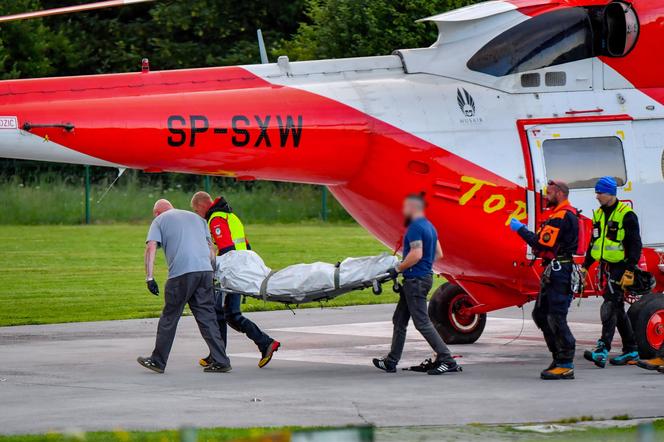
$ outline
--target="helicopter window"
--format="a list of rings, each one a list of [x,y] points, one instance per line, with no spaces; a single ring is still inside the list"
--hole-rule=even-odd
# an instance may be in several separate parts
[[[598,137],[589,138],[550,139],[543,142],[543,150],[547,179],[561,180],[567,182],[570,188],[592,188],[601,176],[613,176],[620,187],[627,182],[624,155],[622,141],[617,137]]]
[[[592,25],[587,10],[583,8],[567,8],[537,16],[519,24],[497,36],[478,51],[467,63],[468,69],[496,76],[504,76],[510,74],[538,69],[593,57],[594,53]]]

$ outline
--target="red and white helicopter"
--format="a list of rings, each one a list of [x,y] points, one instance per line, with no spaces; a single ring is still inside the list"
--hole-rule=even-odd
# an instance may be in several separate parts
[[[482,333],[487,312],[526,303],[537,295],[539,265],[531,265],[532,253],[507,227],[511,218],[524,219],[533,230],[546,216],[541,195],[549,178],[570,182],[572,203],[589,216],[596,205],[593,182],[602,175],[614,175],[621,185],[619,197],[630,202],[639,215],[645,247],[640,266],[656,275],[659,293],[664,287],[664,57],[659,56],[664,36],[664,3],[660,0],[502,0],[488,1],[423,19],[438,25],[439,39],[429,48],[398,50],[388,56],[293,62],[283,55],[273,64],[152,72],[145,66],[142,72],[78,77],[0,81],[0,156],[35,160],[233,177],[242,180],[273,180],[326,185],[351,215],[388,247],[398,249],[403,228],[399,210],[404,194],[424,190],[428,196],[428,214],[440,232],[445,256],[435,268],[450,281],[433,295],[429,313],[449,343],[473,343]],[[664,296],[650,296],[632,307],[641,349],[648,353],[664,342]],[[597,295],[597,286],[592,283],[586,295]],[[134,4],[137,0],[102,2]]]

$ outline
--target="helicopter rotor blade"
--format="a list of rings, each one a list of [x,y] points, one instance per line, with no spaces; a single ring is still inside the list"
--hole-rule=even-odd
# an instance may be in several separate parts
[[[140,3],[151,2],[156,0],[108,0],[104,1],[73,6],[50,9],[46,10],[22,13],[5,16],[0,17],[0,23],[23,20],[42,17],[65,14],[84,11],[121,6]]]

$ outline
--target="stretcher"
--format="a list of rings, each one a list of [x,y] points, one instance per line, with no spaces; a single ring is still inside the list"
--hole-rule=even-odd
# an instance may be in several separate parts
[[[215,271],[217,292],[221,294],[237,294],[267,301],[289,304],[299,304],[329,300],[352,291],[372,288],[374,294],[381,294],[382,284],[390,281],[394,282],[394,291],[399,290],[394,269],[398,262],[397,257],[387,254],[355,258],[348,258],[335,264],[319,262],[293,265],[280,270],[274,270],[267,267],[259,255],[252,251],[244,250],[235,250],[218,257]]]

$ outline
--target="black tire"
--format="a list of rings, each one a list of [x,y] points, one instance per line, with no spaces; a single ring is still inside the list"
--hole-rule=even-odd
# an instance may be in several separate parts
[[[379,282],[374,280],[372,284],[372,291],[374,295],[378,295],[382,294],[382,286]]]
[[[634,329],[636,339],[639,349],[641,359],[649,359],[655,357],[656,353],[659,349],[653,342],[661,343],[664,336],[664,294],[659,293],[643,296],[651,299],[644,300],[643,304],[637,309],[636,320],[632,325]]]
[[[428,306],[428,314],[439,334],[447,344],[471,344],[477,341],[482,334],[486,324],[486,314],[480,314],[469,317],[456,317],[453,312],[463,306],[469,306],[473,305],[473,301],[460,286],[452,283],[445,283],[438,288],[432,296]]]
[[[657,297],[653,294],[649,294],[643,296],[636,302],[631,305],[628,309],[627,313],[631,323],[634,329],[636,323],[638,320],[638,315],[641,310],[652,300]]]

